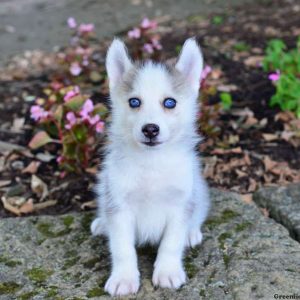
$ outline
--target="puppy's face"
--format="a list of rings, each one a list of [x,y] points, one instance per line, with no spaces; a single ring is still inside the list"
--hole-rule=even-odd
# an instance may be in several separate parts
[[[197,108],[196,102],[198,91],[202,66],[202,57],[199,48],[194,40],[189,40],[186,42],[178,62],[175,67],[168,67],[162,64],[156,64],[150,61],[143,64],[133,64],[128,57],[124,44],[118,40],[115,40],[108,51],[107,62],[107,67],[110,83],[110,94],[112,102],[112,132],[124,141],[141,147],[150,148],[160,148],[167,144],[179,141],[185,136],[192,134]],[[192,71],[196,68],[196,74]]]

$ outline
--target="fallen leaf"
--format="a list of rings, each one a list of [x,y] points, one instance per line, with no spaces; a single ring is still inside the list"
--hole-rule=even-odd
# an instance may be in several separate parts
[[[238,90],[238,87],[237,86],[233,84],[223,85],[222,84],[217,86],[217,90],[221,92],[227,92],[227,93]]]
[[[227,154],[231,154],[231,153],[235,154],[239,154],[243,152],[241,148],[242,147],[235,147],[237,148],[225,149],[219,148],[215,149],[210,153],[213,154],[220,155]]]
[[[22,170],[22,173],[26,173],[35,174],[37,171],[41,163],[37,161],[32,161],[27,167]]]
[[[98,173],[98,167],[89,167],[91,168],[86,168],[85,170],[86,172],[94,175]]]
[[[257,183],[253,178],[249,178],[249,181],[248,192],[254,192],[257,188]]]
[[[0,180],[0,188],[3,187],[7,186],[11,184],[11,180]]]
[[[242,199],[245,203],[249,204],[253,203],[253,194],[251,193],[247,193],[249,194],[244,194],[240,195]]]
[[[267,142],[273,141],[278,139],[278,135],[277,134],[263,133],[262,134],[262,135],[264,139],[264,140],[269,141]]]
[[[19,209],[19,212],[22,213],[26,214],[29,213],[33,212],[34,208],[33,203],[33,199],[31,198],[23,204]]]
[[[235,169],[235,171],[238,176],[238,178],[241,178],[247,176],[248,174],[238,169]]]
[[[22,130],[21,130],[23,127],[25,122],[25,118],[16,118],[13,120],[13,124],[11,129],[13,130],[11,131],[18,132],[22,132]]]
[[[48,192],[48,188],[46,184],[38,177],[36,175],[32,175],[31,182],[31,188],[34,193],[40,197],[40,201],[41,201],[46,197],[47,197],[49,193]]]
[[[43,209],[48,207],[53,206],[57,204],[57,200],[49,200],[44,202],[38,203],[36,203],[33,205],[34,211]]]
[[[261,65],[264,58],[264,56],[258,55],[254,56],[250,56],[245,59],[244,62],[245,65],[251,67],[259,67]]]
[[[269,156],[265,156],[263,160],[264,166],[265,166],[265,170],[268,171],[272,170],[277,164],[277,162],[272,160]]]
[[[84,210],[88,208],[93,209],[93,208],[97,208],[97,204],[96,200],[91,200],[93,201],[89,201],[84,203],[79,207],[83,210]]]
[[[268,218],[269,216],[269,211],[265,208],[260,208],[261,211],[264,216],[264,217]]]
[[[20,216],[21,213],[20,212],[18,208],[13,206],[14,205],[9,204],[9,202],[7,202],[6,197],[3,196],[1,199],[4,207],[5,209],[18,216]]]

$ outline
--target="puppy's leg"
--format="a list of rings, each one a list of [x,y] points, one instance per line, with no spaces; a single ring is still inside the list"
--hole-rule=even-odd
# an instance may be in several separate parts
[[[157,257],[154,266],[154,271],[152,280],[155,286],[159,286],[165,288],[178,288],[185,283],[186,279],[186,275],[184,270],[183,265],[182,259],[184,250],[187,228],[182,216],[180,218],[176,218],[176,214],[170,219],[168,223],[159,247]]]
[[[109,241],[112,258],[112,272],[105,285],[105,291],[106,291],[113,296],[121,296],[137,292],[139,287],[139,273],[137,263],[137,257],[135,247],[135,230],[132,216],[126,212],[121,212],[111,215],[107,223]]]
[[[207,216],[209,209],[209,194],[208,189],[206,184],[201,177],[198,180],[198,185],[194,188],[193,197],[192,201],[193,201],[191,216],[189,216],[189,228],[186,241],[186,246],[190,247],[194,247],[201,244],[202,240],[202,236],[201,227],[205,220]]]

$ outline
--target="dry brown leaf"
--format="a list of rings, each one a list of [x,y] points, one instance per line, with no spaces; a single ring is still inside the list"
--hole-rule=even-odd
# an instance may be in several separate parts
[[[245,59],[244,62],[245,65],[251,67],[256,67],[260,66],[260,65],[262,62],[264,58],[264,56],[258,55],[254,56],[250,56]]]
[[[253,203],[253,194],[251,193],[247,193],[249,194],[244,194],[240,195],[242,199],[245,203],[249,204]]]
[[[86,172],[94,175],[98,173],[98,168],[96,167],[89,167],[91,168],[86,168],[85,170]]]
[[[249,181],[248,192],[254,192],[257,188],[257,183],[253,178],[249,178]]]
[[[229,154],[233,153],[234,154],[239,154],[243,152],[241,148],[242,147],[235,147],[237,148],[226,149],[218,148],[213,150],[211,153],[214,154],[218,155]]]
[[[254,115],[253,111],[248,108],[248,107],[243,108],[245,109],[233,109],[230,111],[231,115],[243,117],[253,117]]]
[[[265,208],[260,208],[261,211],[263,215],[267,218],[269,217],[269,211]]]
[[[91,200],[93,201],[89,201],[84,203],[79,207],[83,210],[84,210],[88,208],[95,208],[97,207],[97,203],[96,200]]]
[[[295,135],[295,133],[291,131],[284,131],[282,132],[281,133],[281,138],[286,141],[289,142],[291,138]]]
[[[238,176],[238,178],[241,178],[247,176],[248,174],[238,169],[235,169],[235,171]]]
[[[19,212],[22,213],[26,214],[29,213],[33,212],[34,208],[33,203],[33,199],[31,198],[23,204],[19,209]]]
[[[22,132],[22,130],[21,130],[23,127],[25,122],[25,118],[16,118],[13,120],[13,124],[11,130],[12,128],[12,131],[18,132]]]
[[[244,125],[248,126],[252,126],[257,124],[258,122],[258,120],[254,117],[248,117],[245,122]]]
[[[18,208],[13,206],[14,205],[12,205],[7,201],[6,197],[3,196],[1,199],[4,207],[5,209],[18,216],[20,216],[20,212]]]
[[[232,84],[224,85],[225,84],[221,85],[223,84],[217,86],[217,90],[221,92],[229,92],[227,93],[238,90],[238,87],[236,85]]]
[[[279,120],[284,122],[288,122],[294,119],[295,119],[295,115],[291,112],[285,111],[287,112],[280,112],[276,114],[274,119],[276,120],[274,121],[278,121]]]
[[[34,161],[30,162],[30,164],[22,170],[22,173],[26,173],[35,174],[37,171],[41,163],[37,161]]]
[[[34,193],[40,197],[40,202],[48,196],[48,188],[46,184],[38,177],[36,175],[32,175],[31,182],[31,188]]]
[[[273,141],[278,139],[278,135],[277,134],[263,133],[262,135],[264,139],[264,140],[269,141],[267,142]]]
[[[11,180],[0,180],[0,188],[7,186],[11,184]]]
[[[265,156],[263,160],[264,166],[265,166],[265,170],[268,171],[272,170],[277,164],[277,162],[272,160],[269,156]]]
[[[33,205],[34,211],[43,209],[48,207],[53,206],[57,204],[57,200],[49,200],[44,202],[38,203],[36,203]]]

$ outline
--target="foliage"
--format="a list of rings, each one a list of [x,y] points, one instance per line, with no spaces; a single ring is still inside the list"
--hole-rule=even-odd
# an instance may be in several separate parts
[[[57,161],[61,168],[70,172],[80,172],[90,166],[90,159],[96,148],[98,138],[96,133],[102,133],[104,128],[104,121],[107,115],[107,110],[105,106],[101,104],[94,105],[91,99],[86,95],[82,95],[78,86],[73,86],[65,87],[59,83],[52,83],[49,88],[44,90],[45,97],[36,99],[36,105],[31,106],[31,118],[36,121],[40,129],[32,139],[29,144],[30,148],[35,149],[44,146],[49,143],[55,143],[61,145],[60,155],[57,156]]]
[[[162,46],[160,43],[160,38],[159,34],[154,31],[157,29],[157,22],[153,20],[149,20],[148,18],[144,18],[138,27],[135,27],[127,33],[128,37],[131,41],[131,47],[133,50],[133,55],[134,59],[146,59],[144,58],[158,59],[160,55],[160,51],[162,50]]]
[[[269,79],[275,84],[276,92],[272,97],[270,102],[270,106],[279,105],[282,110],[287,111],[293,111],[300,119],[300,38],[299,36],[296,48],[289,51],[287,51],[287,46],[282,40],[276,39],[270,41],[266,50],[266,55],[263,62],[263,67],[265,71],[274,72],[269,75]]]
[[[70,41],[70,46],[68,47],[58,54],[58,60],[61,65],[64,72],[63,76],[68,78],[72,82],[78,83],[81,81],[89,80],[96,83],[100,81],[104,78],[103,74],[99,73],[99,67],[96,62],[93,55],[94,51],[91,44],[94,39],[95,35],[95,28],[93,24],[88,24],[82,23],[79,26],[74,18],[68,18],[68,26],[72,31],[72,35]]]
[[[222,103],[222,108],[225,110],[229,110],[231,108],[232,104],[232,97],[230,93],[226,92],[222,92],[220,95],[221,105]]]

